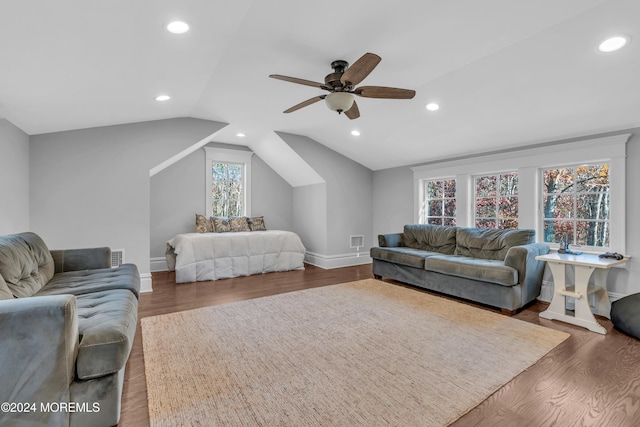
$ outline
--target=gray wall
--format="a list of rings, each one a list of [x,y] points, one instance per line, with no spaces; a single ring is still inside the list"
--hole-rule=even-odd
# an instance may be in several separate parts
[[[126,261],[137,264],[141,274],[149,273],[150,235],[150,169],[223,127],[223,123],[187,118],[172,119],[70,131],[32,136],[30,140],[30,179],[31,229],[42,236],[50,248],[106,246],[125,249]]]
[[[374,189],[373,200],[373,225],[374,235],[377,240],[377,235],[381,234],[402,232],[404,224],[414,223],[414,200],[413,173],[408,166],[381,170],[373,172],[373,185]]]
[[[307,223],[326,228],[326,249],[322,249],[325,243],[321,241],[306,241],[310,248],[318,248],[318,253],[325,255],[333,255],[355,253],[355,249],[350,248],[349,235],[364,235],[365,252],[372,246],[372,217],[373,171],[313,140],[303,136],[284,133],[277,134],[325,180],[326,199],[325,208],[309,204],[308,194],[295,200],[296,221],[300,221],[299,216],[304,216]],[[321,186],[310,186],[315,193]],[[297,196],[302,196],[302,191],[295,192]]]
[[[296,187],[294,188],[293,203],[294,230],[300,237],[304,244],[307,251],[319,254],[327,254],[328,231],[327,228],[327,183],[318,184]]]
[[[205,149],[199,149],[155,175],[151,179],[151,258],[164,257],[166,241],[180,233],[194,232],[195,213],[205,214],[206,193]],[[255,154],[252,158],[251,183],[251,216],[264,216],[267,229],[293,230],[293,188]],[[229,149],[248,150],[247,147],[215,143],[207,145]]]
[[[30,168],[29,161],[29,136],[5,119],[0,118],[0,235],[29,231],[30,224],[29,203],[29,193],[30,183],[29,172]]]
[[[580,137],[565,141],[552,141],[544,145],[573,141],[577,139],[588,139],[615,134],[632,133],[631,137],[627,144],[626,175],[626,245],[627,255],[631,256],[631,260],[624,269],[614,269],[609,273],[608,292],[624,295],[640,292],[640,283],[637,279],[640,275],[640,216],[640,200],[637,183],[640,182],[640,170],[637,166],[640,162],[640,128],[635,128],[596,135]],[[414,222],[413,203],[413,174],[409,166],[395,168],[375,171],[373,180],[374,184],[373,201],[373,225],[375,235],[384,233],[401,232],[404,224]]]

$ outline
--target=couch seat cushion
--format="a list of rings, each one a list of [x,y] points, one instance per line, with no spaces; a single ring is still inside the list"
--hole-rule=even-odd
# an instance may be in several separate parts
[[[473,258],[456,255],[436,255],[426,259],[425,264],[425,269],[439,273],[498,284],[505,286],[512,286],[518,283],[518,274],[517,270],[511,267],[505,266],[503,261]]]
[[[372,247],[370,253],[372,258],[417,268],[423,269],[425,265],[425,259],[429,257],[440,253],[405,247]]]
[[[78,296],[84,294],[113,289],[127,289],[139,297],[140,280],[137,268],[134,264],[124,264],[116,268],[110,268],[90,270],[71,271],[54,275],[47,285],[37,292],[37,296],[44,295],[72,294]]]
[[[96,292],[77,296],[78,325],[80,340],[76,366],[77,377],[84,380],[98,377],[117,372],[125,366],[132,346],[137,324],[137,312],[138,302],[136,296],[127,289]]]

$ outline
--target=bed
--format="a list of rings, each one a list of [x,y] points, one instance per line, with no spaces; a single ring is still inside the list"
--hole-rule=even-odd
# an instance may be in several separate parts
[[[304,270],[304,257],[306,250],[298,235],[290,231],[274,230],[261,231],[213,233],[191,233],[179,234],[167,241],[166,257],[169,270],[176,272],[176,283],[205,281],[279,271]]]

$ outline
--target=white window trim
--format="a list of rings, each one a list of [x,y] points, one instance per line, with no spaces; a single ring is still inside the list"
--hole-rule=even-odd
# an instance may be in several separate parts
[[[227,163],[238,163],[244,165],[244,200],[243,200],[245,212],[244,213],[245,216],[251,216],[251,160],[254,153],[250,151],[229,149],[214,147],[203,147],[205,151],[205,180],[206,190],[205,211],[209,217],[212,215],[212,198],[211,189],[213,184],[212,177],[211,165],[213,161]]]
[[[462,227],[474,227],[473,192],[473,177],[477,175],[502,173],[512,171],[519,173],[519,227],[535,229],[538,242],[542,237],[542,220],[543,208],[541,202],[540,175],[541,169],[557,166],[587,163],[610,163],[611,229],[610,240],[612,252],[626,253],[626,187],[625,183],[626,169],[626,144],[631,134],[623,134],[605,137],[579,140],[571,142],[540,146],[456,160],[433,162],[412,168],[414,181],[414,222],[419,222],[418,214],[421,204],[420,186],[422,180],[442,179],[455,177],[456,181],[457,217],[455,222]]]

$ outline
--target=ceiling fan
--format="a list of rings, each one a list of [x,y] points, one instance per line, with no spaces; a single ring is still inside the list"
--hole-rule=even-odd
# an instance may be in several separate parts
[[[271,78],[314,87],[329,91],[329,94],[317,96],[302,102],[284,111],[284,113],[290,113],[324,99],[328,108],[339,113],[343,112],[350,119],[355,119],[361,116],[353,95],[368,98],[401,99],[411,99],[416,95],[414,90],[377,86],[366,86],[354,87],[366,78],[381,61],[381,57],[372,53],[366,53],[351,66],[345,60],[336,60],[331,63],[334,72],[327,75],[324,80],[325,84],[303,79],[274,74],[268,76]]]

